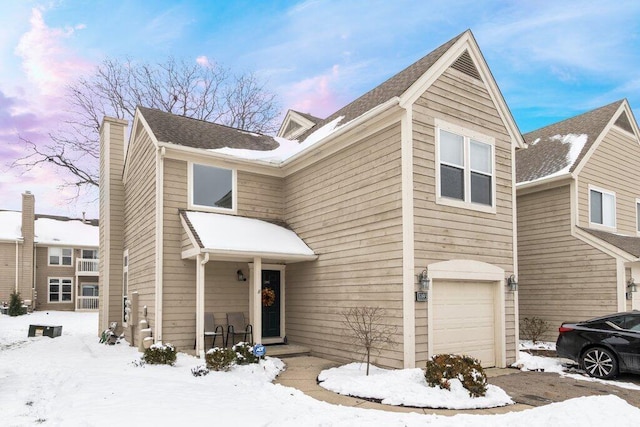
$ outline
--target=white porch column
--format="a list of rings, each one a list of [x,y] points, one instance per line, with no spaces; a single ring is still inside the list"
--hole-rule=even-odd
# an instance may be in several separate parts
[[[204,358],[205,351],[204,347],[205,343],[204,336],[204,322],[205,300],[205,268],[206,264],[209,260],[209,253],[198,254],[196,260],[196,353],[200,358]]]
[[[262,278],[262,263],[260,257],[255,257],[253,263],[252,277],[250,289],[250,322],[253,328],[253,338],[255,343],[261,343],[262,323],[262,300],[261,296]]]

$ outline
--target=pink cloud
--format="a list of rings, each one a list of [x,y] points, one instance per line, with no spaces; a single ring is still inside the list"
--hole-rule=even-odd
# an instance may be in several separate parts
[[[340,66],[334,65],[328,73],[312,77],[293,84],[286,88],[283,96],[288,107],[289,108],[323,118],[334,112],[343,105],[343,101],[333,87],[340,77]]]

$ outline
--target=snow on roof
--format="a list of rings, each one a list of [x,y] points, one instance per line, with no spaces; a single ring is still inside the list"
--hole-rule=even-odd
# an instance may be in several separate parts
[[[14,241],[21,238],[22,235],[21,230],[21,212],[9,211],[0,211],[0,240],[10,240]]]
[[[237,216],[203,212],[187,211],[186,215],[195,233],[206,250],[226,252],[259,253],[315,257],[314,253],[302,240],[296,233],[283,227],[261,220]]]
[[[300,152],[314,145],[334,132],[346,124],[338,125],[345,116],[340,116],[320,128],[308,136],[304,141],[300,143],[296,140],[290,140],[278,137],[273,138],[279,145],[276,149],[266,151],[246,149],[239,149],[227,147],[209,150],[209,151],[219,153],[250,160],[260,160],[276,164],[280,164]]]
[[[67,220],[48,218],[35,218],[35,243],[42,245],[64,245],[74,247],[99,247],[99,227],[85,223],[80,220]],[[21,212],[13,211],[0,211],[0,240],[9,240],[13,241],[22,239],[22,216]]]
[[[37,218],[35,221],[35,242],[41,245],[65,245],[75,247],[99,247],[99,227],[85,223],[80,220],[62,220],[47,218]]]

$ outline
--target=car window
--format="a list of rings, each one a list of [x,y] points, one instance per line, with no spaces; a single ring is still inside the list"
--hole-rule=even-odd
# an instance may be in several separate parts
[[[618,317],[613,317],[608,319],[608,323],[609,322],[613,324],[622,329],[626,328],[625,327],[625,316],[616,316]]]
[[[640,332],[640,315],[636,316],[636,315],[625,316],[624,329]]]
[[[617,325],[608,322],[602,321],[597,321],[599,322],[595,322],[584,325],[591,329],[608,330],[615,330],[617,326]]]

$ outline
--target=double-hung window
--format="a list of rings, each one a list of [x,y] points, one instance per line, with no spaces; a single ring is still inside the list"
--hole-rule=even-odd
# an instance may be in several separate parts
[[[437,121],[437,179],[438,203],[485,211],[495,212],[494,139],[464,129],[460,127]]]
[[[616,206],[615,193],[608,191],[592,187],[589,187],[589,206],[590,224],[593,225],[614,228],[616,227]]]
[[[203,208],[206,210],[231,211],[235,210],[236,202],[235,200],[236,174],[235,170],[212,166],[193,163],[190,166],[190,201],[193,206],[199,208]]]
[[[66,266],[72,266],[72,248],[64,248],[50,247],[48,250],[49,265]]]
[[[48,301],[53,303],[56,302],[72,302],[72,278],[49,278],[48,289]]]

